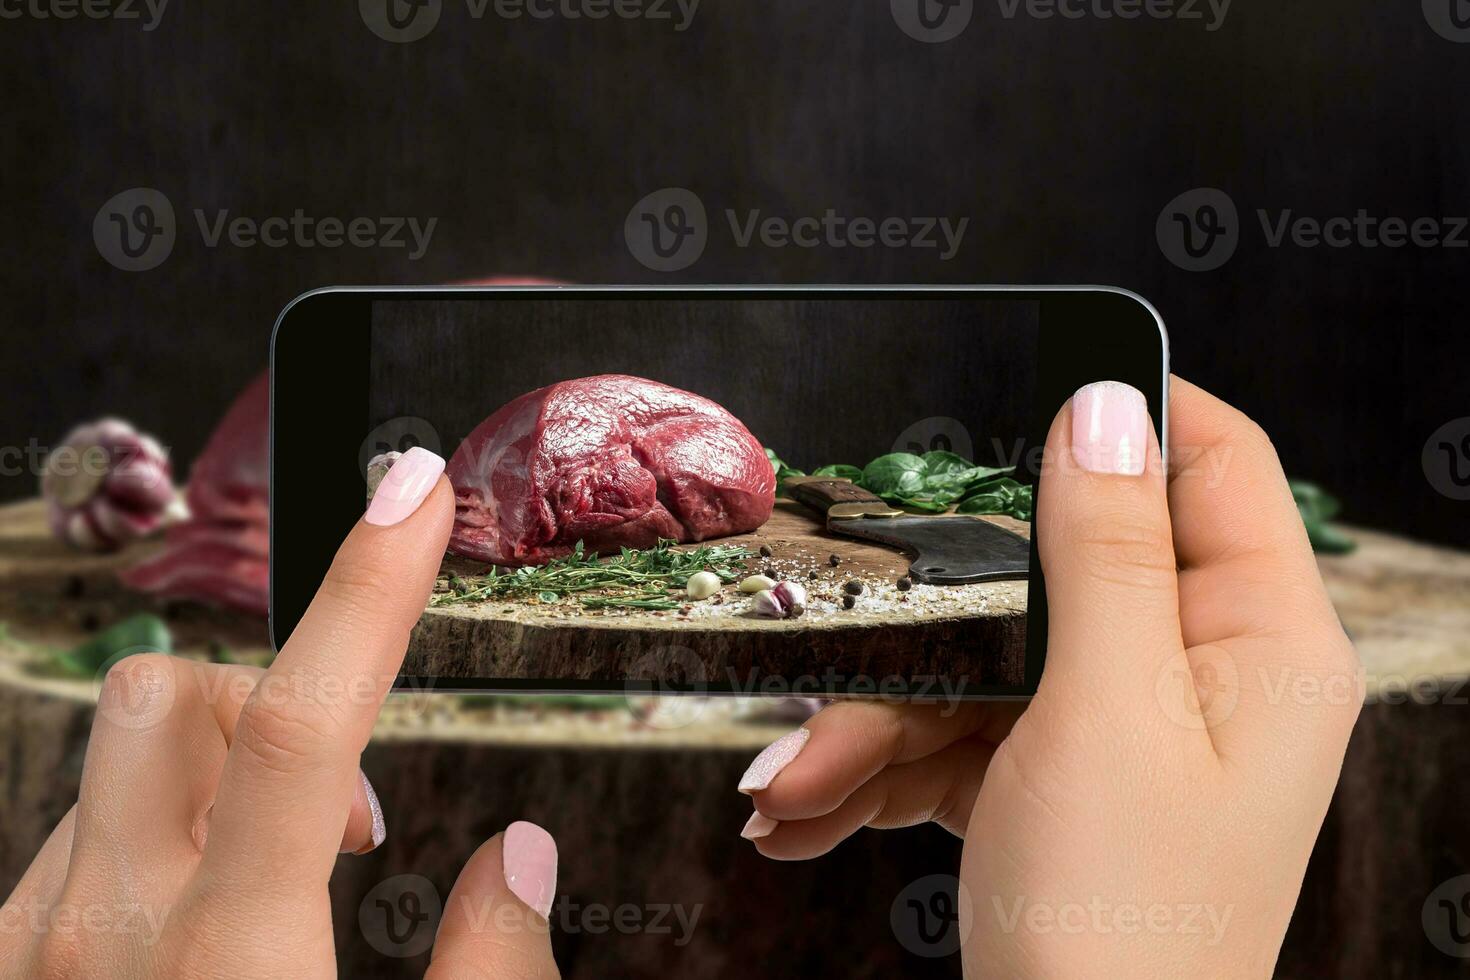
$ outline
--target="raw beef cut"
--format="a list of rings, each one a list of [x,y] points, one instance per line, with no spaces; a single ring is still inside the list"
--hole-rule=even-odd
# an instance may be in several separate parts
[[[621,547],[648,548],[662,538],[693,542],[754,530],[768,521],[774,502],[775,475],[759,441],[728,411],[708,399],[653,381],[623,375],[604,375],[557,383],[521,396],[495,412],[468,436],[452,457],[446,470],[456,492],[456,520],[449,548],[454,553],[502,565],[540,564],[569,552],[578,540],[597,553],[615,552]]]
[[[131,588],[172,598],[192,599],[228,606],[263,616],[268,614],[268,469],[269,381],[263,374],[237,398],[193,465],[185,495],[190,517],[166,530],[163,550],[121,572],[122,581]]]

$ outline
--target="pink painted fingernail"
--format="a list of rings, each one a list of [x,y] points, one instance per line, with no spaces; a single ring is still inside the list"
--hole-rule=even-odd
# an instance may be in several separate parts
[[[1146,399],[1140,391],[1121,382],[1101,381],[1079,388],[1072,398],[1072,450],[1074,459],[1082,468],[1095,473],[1136,476],[1144,472],[1148,443],[1148,413]]]
[[[445,467],[445,461],[435,453],[417,446],[410,449],[395,461],[375,491],[364,516],[367,523],[379,526],[395,525],[412,514],[432,490]]]
[[[749,793],[766,789],[777,775],[794,760],[810,738],[810,731],[804,727],[779,738],[758,755],[742,777],[737,787],[740,792]]]
[[[365,854],[375,849],[383,843],[386,838],[386,826],[384,814],[378,797],[366,775],[360,769],[359,773],[361,786],[371,814],[371,843],[354,853],[361,855]]]
[[[753,813],[740,835],[743,839],[754,840],[767,837],[779,826],[779,822],[757,811]]]
[[[549,916],[555,894],[558,856],[556,843],[547,831],[532,823],[520,821],[508,825],[503,838],[503,871],[507,885],[518,898],[545,918]]]

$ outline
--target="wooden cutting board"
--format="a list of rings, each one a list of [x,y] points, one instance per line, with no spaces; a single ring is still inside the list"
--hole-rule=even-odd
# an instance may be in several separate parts
[[[914,585],[904,592],[896,585],[908,570],[908,559],[893,549],[828,533],[814,512],[785,500],[778,502],[771,519],[756,532],[720,539],[719,544],[741,545],[757,555],[745,562],[748,574],[772,570],[774,579],[800,582],[808,591],[807,613],[790,621],[765,619],[751,613],[751,599],[732,584],[712,599],[687,603],[677,611],[583,610],[574,598],[544,605],[534,600],[452,604],[429,609],[416,630],[404,670],[422,675],[455,678],[479,676],[537,679],[553,677],[619,683],[625,678],[676,677],[749,689],[769,678],[810,677],[806,693],[829,671],[836,678],[968,677],[972,685],[1023,683],[1027,582],[1017,581],[955,586]],[[444,570],[467,574],[484,572],[485,565],[450,557]],[[852,609],[843,607],[844,587],[855,580],[863,585]],[[1030,526],[1002,516],[989,519],[1025,536]]]
[[[470,677],[608,679],[615,690],[625,678],[664,676],[663,668],[675,664],[674,676],[698,676],[709,682],[797,674],[807,669],[874,678],[969,674],[974,683],[1021,683],[1027,583],[1005,582],[953,587],[915,585],[904,594],[895,585],[907,569],[905,558],[889,548],[827,534],[814,513],[784,500],[759,532],[720,540],[756,552],[765,544],[774,554],[749,560],[751,573],[771,567],[779,577],[800,581],[809,591],[808,613],[796,620],[772,621],[746,614],[750,599],[731,586],[722,591],[722,602],[691,603],[689,616],[673,612],[585,612],[573,601],[552,605],[523,601],[450,605],[427,610],[414,635],[404,673],[451,678]],[[264,662],[271,656],[264,621],[184,602],[168,602],[130,592],[116,582],[116,570],[160,547],[157,542],[142,543],[115,555],[88,555],[69,550],[50,537],[39,500],[0,507],[0,620],[24,641],[58,647],[72,647],[100,628],[141,610],[159,612],[167,619],[179,652],[201,655],[223,646],[237,659]],[[852,610],[842,608],[843,586],[854,579],[865,585]],[[484,565],[448,556],[444,570],[474,575]],[[998,516],[993,520],[1025,535],[1026,524]]]

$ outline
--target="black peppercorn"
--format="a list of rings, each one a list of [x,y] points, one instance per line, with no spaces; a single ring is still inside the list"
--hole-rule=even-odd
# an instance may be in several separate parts
[[[849,594],[844,596],[843,601],[843,607],[846,609],[853,609],[856,603],[856,596]]]
[[[861,595],[864,590],[863,582],[856,580],[850,580],[844,586],[844,591],[853,596]]]
[[[768,545],[760,545],[759,552],[762,557],[769,558],[773,556],[773,551]]]
[[[906,576],[898,578],[896,585],[897,589],[902,592],[908,592],[912,587],[912,580]]]

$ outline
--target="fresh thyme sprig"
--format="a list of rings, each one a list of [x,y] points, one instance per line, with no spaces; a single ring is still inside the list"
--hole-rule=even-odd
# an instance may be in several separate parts
[[[703,570],[713,571],[725,584],[740,579],[744,569],[735,565],[753,555],[745,547],[729,545],[701,546],[685,550],[677,549],[675,541],[662,538],[654,548],[639,550],[623,547],[619,555],[602,559],[586,552],[580,540],[569,555],[554,559],[541,566],[524,566],[509,572],[492,566],[487,575],[472,577],[450,576],[450,592],[437,594],[430,599],[430,607],[490,600],[534,596],[545,602],[554,602],[568,596],[577,596],[585,609],[625,608],[671,610],[681,604],[667,596],[668,590],[683,587],[690,575]],[[596,591],[602,594],[582,595]]]

